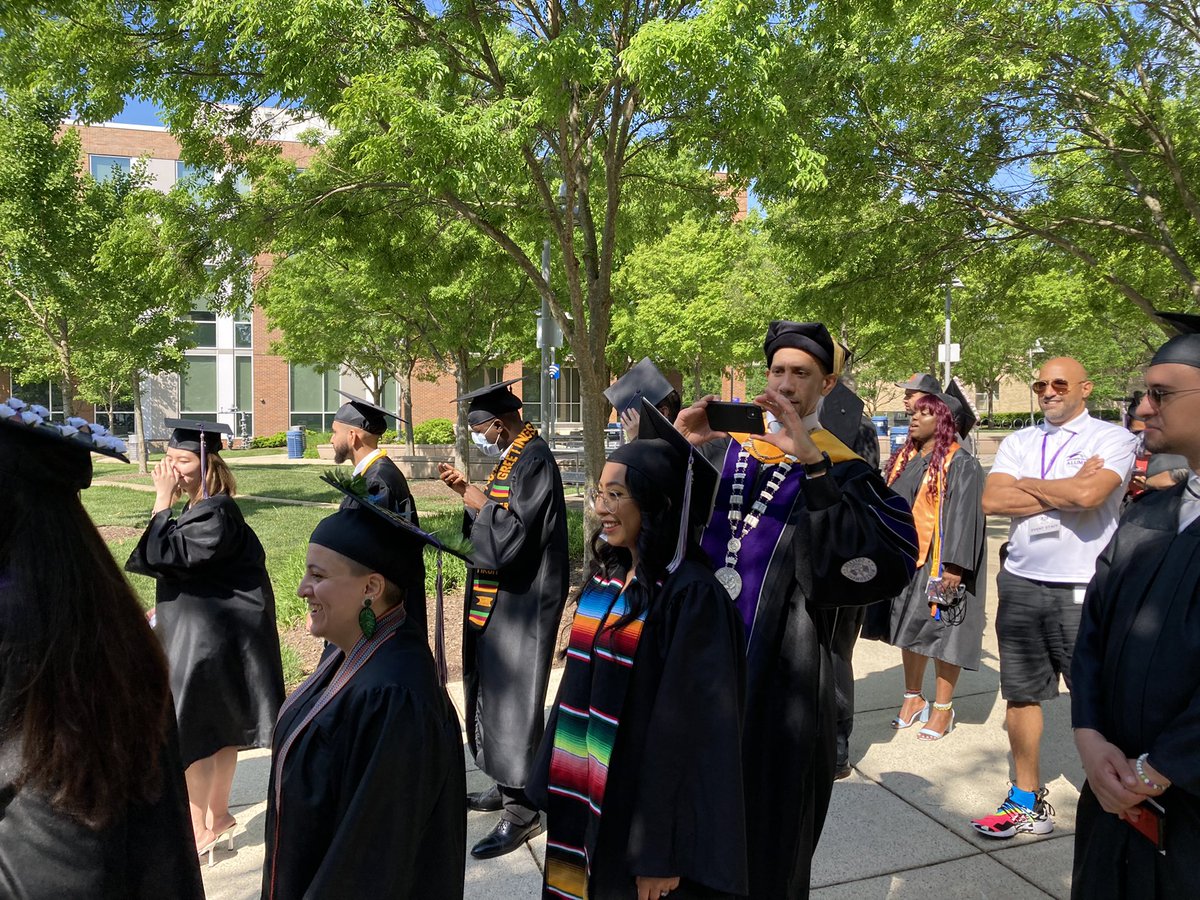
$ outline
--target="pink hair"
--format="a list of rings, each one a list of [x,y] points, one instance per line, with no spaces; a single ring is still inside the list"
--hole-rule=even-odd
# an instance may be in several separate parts
[[[933,414],[935,418],[935,429],[932,439],[933,449],[930,455],[927,470],[934,475],[929,480],[929,493],[934,497],[941,487],[942,467],[946,456],[957,439],[957,431],[950,408],[941,400],[935,396],[926,394],[918,398],[913,404],[914,412],[918,411]],[[887,471],[891,473],[897,459],[902,460],[902,464],[889,481],[890,485],[917,454],[917,448],[910,431],[908,439],[904,445],[897,450],[888,463]]]

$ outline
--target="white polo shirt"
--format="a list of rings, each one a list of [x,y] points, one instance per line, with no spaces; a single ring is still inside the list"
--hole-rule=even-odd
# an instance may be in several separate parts
[[[1116,530],[1120,506],[1133,465],[1135,453],[1135,437],[1121,427],[1092,418],[1086,410],[1069,422],[1057,427],[1044,422],[1012,434],[1001,443],[990,474],[1008,474],[1016,478],[1058,479],[1072,477],[1091,456],[1102,457],[1104,467],[1118,474],[1123,486],[1113,490],[1099,507],[1082,511],[1051,511],[1035,516],[1013,517],[1010,528],[1009,549],[1005,570],[1031,580],[1086,585],[1094,575],[1096,560]]]

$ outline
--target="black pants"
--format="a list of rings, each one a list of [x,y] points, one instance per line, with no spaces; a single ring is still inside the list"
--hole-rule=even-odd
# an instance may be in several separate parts
[[[831,650],[833,662],[837,724],[836,767],[840,769],[849,765],[849,738],[853,727],[854,711],[854,674],[852,664],[852,656],[867,607],[840,607],[836,612],[832,635]]]
[[[525,825],[532,821],[538,814],[536,809],[522,788],[515,788],[502,785],[498,785],[503,803],[502,817],[518,825]]]

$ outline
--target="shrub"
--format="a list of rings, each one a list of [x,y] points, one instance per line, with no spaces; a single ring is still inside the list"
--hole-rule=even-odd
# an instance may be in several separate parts
[[[282,448],[287,446],[286,432],[279,432],[272,435],[263,435],[252,438],[249,444],[249,448],[256,449]]]
[[[414,442],[418,444],[453,444],[455,439],[454,430],[454,424],[451,420],[444,418],[433,418],[414,426]]]

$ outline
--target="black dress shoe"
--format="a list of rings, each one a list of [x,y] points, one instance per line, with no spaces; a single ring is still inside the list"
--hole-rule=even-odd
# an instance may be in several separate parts
[[[834,780],[841,780],[849,777],[853,771],[852,767],[848,763],[837,767],[834,776]]]
[[[540,834],[543,830],[539,816],[535,816],[527,825],[521,825],[502,818],[490,833],[478,842],[471,850],[472,857],[479,859],[488,859],[498,857],[516,850],[526,841]]]
[[[494,783],[490,788],[479,792],[468,793],[466,798],[467,808],[474,811],[487,812],[500,811],[503,807],[503,801],[498,786]]]

